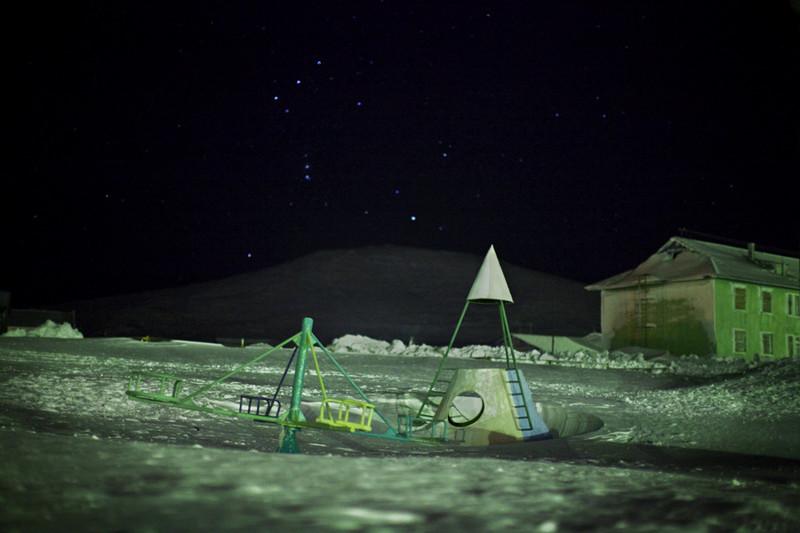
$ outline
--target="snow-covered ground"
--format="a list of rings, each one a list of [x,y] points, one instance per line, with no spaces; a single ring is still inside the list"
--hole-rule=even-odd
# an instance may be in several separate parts
[[[468,449],[452,444],[431,448],[308,429],[298,435],[303,456],[275,455],[278,433],[275,428],[127,400],[124,392],[129,374],[140,370],[165,371],[185,378],[187,390],[205,383],[265,350],[263,346],[233,348],[184,341],[146,342],[131,339],[2,337],[0,345],[0,529],[11,531],[88,529],[136,531],[202,529],[206,530],[299,529],[352,530],[509,530],[553,531],[581,529],[794,531],[800,527],[796,501],[800,484],[800,361],[795,359],[755,365],[683,358],[664,364],[657,373],[649,360],[626,353],[630,366],[621,369],[613,362],[619,354],[602,355],[583,365],[564,357],[517,353],[537,401],[599,416],[605,423],[600,431],[567,439]],[[361,339],[333,341],[338,360],[390,416],[399,399],[425,391],[443,349]],[[235,402],[241,393],[265,393],[280,378],[289,352],[280,352],[217,389],[215,401]],[[453,351],[453,366],[500,366],[504,354],[495,347],[468,347]],[[303,397],[308,403],[318,402],[320,390],[311,372]],[[335,391],[344,381],[323,368],[326,385]]]

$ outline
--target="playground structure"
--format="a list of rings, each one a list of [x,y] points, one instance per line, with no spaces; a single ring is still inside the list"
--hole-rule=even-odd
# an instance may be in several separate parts
[[[549,430],[536,409],[529,386],[516,362],[505,306],[505,302],[514,303],[493,246],[488,251],[474,281],[448,345],[420,407],[415,416],[415,421],[430,421],[433,425],[446,423],[447,427],[452,427],[463,443],[473,445],[483,445],[524,440],[537,440],[551,437]],[[492,368],[476,369],[458,369],[447,366],[448,358],[468,310],[471,304],[497,306],[502,331],[505,360],[505,369]],[[464,410],[473,412],[465,415]]]
[[[303,428],[318,428],[354,432],[392,439],[398,438],[396,432],[387,419],[375,406],[313,333],[313,319],[307,317],[303,319],[301,331],[263,353],[240,365],[216,380],[199,388],[191,393],[183,394],[184,380],[168,374],[135,374],[129,379],[127,395],[134,399],[168,405],[174,407],[278,425],[283,428],[280,451],[292,453],[297,451],[295,432]],[[295,346],[274,392],[271,396],[263,395],[243,394],[239,395],[238,410],[198,403],[199,398],[224,382],[289,345]],[[358,398],[333,398],[328,395],[320,365],[317,349],[321,351],[345,379]],[[322,397],[318,417],[308,421],[301,408],[303,390],[310,357],[318,379]],[[283,411],[279,395],[293,364],[294,371],[289,408]],[[383,433],[372,433],[373,417],[376,413],[387,427]]]
[[[531,391],[516,363],[504,303],[513,301],[493,247],[490,247],[474,282],[445,353],[418,409],[398,410],[396,425],[392,424],[354,381],[331,353],[313,333],[313,319],[305,317],[299,332],[213,381],[185,394],[185,380],[168,374],[134,374],[129,380],[126,394],[131,398],[163,405],[276,425],[282,428],[279,451],[287,453],[299,452],[295,433],[305,428],[310,428],[349,432],[354,435],[423,443],[457,442],[469,445],[486,445],[517,441],[550,438],[551,434],[536,409]],[[448,356],[471,303],[497,305],[503,336],[505,368],[456,369],[447,366]],[[200,402],[207,393],[273,354],[294,346],[279,382],[272,394],[239,393],[238,410]],[[308,420],[302,409],[303,390],[310,362],[318,379],[321,398],[318,414]],[[346,382],[352,397],[330,397],[323,377],[318,350]],[[291,368],[293,373],[288,410],[281,402],[281,393]],[[383,424],[377,431],[373,426],[375,416]]]

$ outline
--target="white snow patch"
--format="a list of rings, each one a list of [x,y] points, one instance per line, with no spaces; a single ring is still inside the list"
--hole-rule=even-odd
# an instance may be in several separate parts
[[[554,521],[550,520],[544,522],[540,524],[537,530],[543,533],[552,533],[558,530],[558,523]]]
[[[373,339],[369,337],[360,335],[348,334],[333,340],[331,347],[335,352],[374,354],[388,354],[393,346],[389,342]]]
[[[371,338],[366,336],[354,334],[348,334],[333,340],[330,347],[334,352],[343,353],[386,355],[395,355],[411,357],[441,357],[446,351],[446,347],[436,347],[425,344],[416,344],[412,341],[407,345],[400,340],[395,339],[390,342]],[[493,359],[500,360],[505,358],[505,349],[501,346],[491,347],[493,346],[472,345],[451,349],[448,357],[467,359]],[[515,355],[519,358],[527,358],[526,352],[515,351]]]
[[[403,525],[415,523],[422,521],[422,517],[416,514],[408,512],[371,509],[360,507],[351,507],[338,510],[338,514],[358,519],[364,524],[370,524]]]
[[[50,338],[73,339],[80,339],[84,338],[82,333],[78,330],[74,328],[68,323],[57,324],[50,320],[33,329],[29,330],[21,328],[15,328],[11,329],[2,335],[8,337],[31,337]]]

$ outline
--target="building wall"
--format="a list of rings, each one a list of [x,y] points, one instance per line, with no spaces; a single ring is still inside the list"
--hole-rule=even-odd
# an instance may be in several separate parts
[[[787,315],[787,295],[792,294],[800,294],[800,288],[792,290],[782,288],[762,287],[757,285],[719,279],[715,281],[715,295],[716,335],[719,355],[745,357],[752,360],[756,355],[779,358],[789,356],[789,349],[787,339],[789,335],[796,337],[800,336],[800,317]],[[736,287],[745,289],[745,310],[734,309],[734,291]],[[744,352],[736,352],[734,345],[734,333],[736,329],[744,331],[746,348]],[[761,293],[765,291],[772,292],[772,313],[762,312]],[[762,333],[772,333],[773,343],[773,355],[765,354],[762,344]]]
[[[715,306],[714,280],[709,280],[678,282],[602,291],[601,325],[604,336],[610,337],[610,348],[615,349],[631,345],[666,350],[674,354],[692,353],[702,355],[716,352],[714,320]]]

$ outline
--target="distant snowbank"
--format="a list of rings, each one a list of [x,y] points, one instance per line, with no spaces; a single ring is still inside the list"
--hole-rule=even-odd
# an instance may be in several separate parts
[[[725,374],[743,371],[757,367],[763,364],[732,357],[700,357],[696,355],[649,357],[642,353],[629,353],[617,351],[560,353],[554,354],[534,350],[525,352],[514,349],[514,354],[518,362],[536,364],[605,369],[624,369],[641,370],[657,373],[668,373],[694,375]],[[330,347],[334,352],[415,357],[440,357],[445,353],[446,347],[436,347],[424,344],[406,344],[396,339],[390,342],[354,334],[348,334],[333,340]],[[505,359],[505,352],[502,346],[490,346],[472,345],[452,349],[448,357],[467,359],[485,359],[501,361]]]
[[[74,339],[82,339],[83,335],[80,331],[74,328],[68,323],[57,324],[48,319],[45,323],[33,329],[29,330],[18,328],[11,329],[2,335],[8,337],[34,337],[51,338]]]
[[[360,335],[348,334],[341,337],[334,339],[330,347],[333,351],[341,353],[352,353],[386,355],[397,355],[411,357],[441,357],[444,353],[447,347],[436,347],[425,344],[418,345],[413,343],[407,345],[401,341],[396,339],[390,342],[374,339]],[[503,347],[478,346],[474,345],[457,348],[453,348],[448,357],[470,359],[500,359],[505,357]],[[524,352],[514,351],[518,358],[525,356]]]

